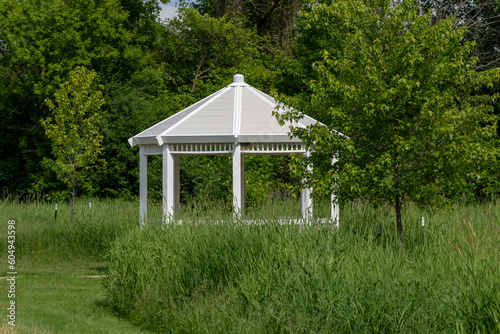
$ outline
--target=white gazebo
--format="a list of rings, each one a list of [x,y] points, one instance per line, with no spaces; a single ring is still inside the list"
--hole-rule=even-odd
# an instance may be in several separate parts
[[[163,215],[167,220],[173,217],[179,206],[179,155],[232,155],[233,171],[233,204],[235,215],[240,215],[244,209],[244,155],[250,154],[269,155],[308,154],[304,145],[300,140],[289,135],[290,126],[305,127],[318,122],[305,114],[299,122],[286,122],[282,127],[273,114],[278,104],[275,99],[245,83],[243,75],[238,74],[233,77],[233,83],[129,139],[130,146],[140,145],[140,220],[143,227],[147,218],[147,155],[163,155]],[[301,196],[302,218],[306,221],[312,217],[312,202],[309,189],[304,189]],[[340,214],[332,194],[331,218],[337,225]]]

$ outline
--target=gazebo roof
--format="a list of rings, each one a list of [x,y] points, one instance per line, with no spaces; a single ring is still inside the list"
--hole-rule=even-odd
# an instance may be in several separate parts
[[[282,127],[278,122],[273,114],[278,104],[275,99],[245,83],[243,75],[238,74],[233,77],[233,83],[140,133],[129,139],[130,145],[156,144],[160,146],[166,143],[233,143],[237,142],[248,143],[301,143],[300,139],[289,137],[290,126],[299,127],[305,127],[318,122],[312,118],[304,115],[299,122],[286,122]]]

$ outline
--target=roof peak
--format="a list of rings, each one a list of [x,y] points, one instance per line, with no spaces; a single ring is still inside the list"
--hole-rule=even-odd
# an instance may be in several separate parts
[[[241,74],[235,74],[233,77],[233,83],[229,86],[233,87],[238,86],[249,86],[248,84],[244,82],[244,76]]]
[[[233,76],[233,81],[234,83],[239,82],[244,82],[244,76],[241,74],[237,74]]]

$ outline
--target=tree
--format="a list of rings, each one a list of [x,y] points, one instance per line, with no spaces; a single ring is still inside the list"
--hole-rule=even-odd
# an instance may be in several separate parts
[[[443,19],[450,16],[456,18],[455,25],[467,27],[466,38],[475,42],[475,49],[473,54],[477,56],[479,60],[476,64],[476,68],[491,68],[498,67],[500,60],[500,3],[496,0],[481,0],[477,1],[465,0],[419,0],[419,5],[422,12],[431,12],[433,22],[438,22]]]
[[[296,22],[298,16],[301,10],[304,6],[305,0],[199,0],[191,5],[202,14],[207,14],[213,17],[220,18],[225,16],[233,20],[243,22],[249,28],[255,28],[260,36],[269,36],[286,52],[290,50],[294,39],[297,35]]]
[[[105,102],[100,91],[93,89],[92,84],[96,76],[95,71],[89,71],[84,67],[76,67],[70,74],[70,79],[62,84],[59,89],[54,95],[55,102],[46,98],[47,104],[53,113],[53,117],[48,117],[41,122],[47,136],[52,141],[52,152],[55,158],[53,167],[58,176],[70,189],[72,200],[72,221],[74,217],[74,203],[78,187],[85,178],[85,173],[95,165],[102,150],[102,137],[99,133],[99,124],[101,117],[97,112]]]
[[[265,68],[259,57],[259,39],[253,30],[241,27],[238,23],[232,21],[225,17],[221,18],[214,18],[207,15],[202,15],[192,9],[181,9],[178,17],[171,20],[165,24],[165,31],[162,39],[164,46],[160,53],[164,72],[172,86],[172,91],[180,93],[188,93],[192,97],[195,92],[204,96],[224,86],[237,71],[243,71],[247,77],[264,72]]]
[[[403,230],[401,209],[405,199],[422,203],[446,190],[453,190],[464,176],[481,174],[481,169],[494,159],[497,150],[490,147],[490,140],[496,136],[497,117],[492,114],[491,96],[472,94],[480,87],[491,84],[500,78],[500,69],[477,72],[473,70],[477,59],[470,56],[475,44],[465,41],[466,28],[456,28],[452,17],[432,25],[430,14],[419,16],[417,8],[410,1],[391,6],[388,1],[364,1],[348,0],[316,5],[306,18],[306,28],[329,37],[322,59],[314,64],[315,80],[310,82],[311,95],[307,98],[281,98],[284,102],[315,117],[332,129],[338,130],[350,138],[339,136],[323,126],[315,125],[305,129],[294,128],[292,133],[306,142],[314,151],[310,161],[321,167],[313,175],[309,175],[309,182],[325,193],[335,190],[346,200],[362,198],[378,203],[389,202],[395,207],[398,239],[402,242]],[[338,152],[340,160],[332,167],[327,167]],[[300,118],[299,114],[289,114],[286,118]]]
[[[0,117],[0,132],[6,136],[0,145],[0,153],[4,158],[0,159],[0,189],[23,197],[29,194],[57,194],[60,185],[53,173],[48,174],[40,164],[44,157],[51,157],[51,148],[39,121],[50,115],[44,99],[51,98],[61,83],[65,81],[70,71],[79,65],[96,70],[109,100],[109,83],[120,85],[131,80],[139,72],[154,68],[159,72],[150,51],[157,45],[159,31],[162,27],[154,16],[155,10],[154,0],[100,0],[78,1],[56,0],[0,0]]]

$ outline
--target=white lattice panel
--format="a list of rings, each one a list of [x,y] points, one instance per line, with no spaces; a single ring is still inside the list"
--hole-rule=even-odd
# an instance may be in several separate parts
[[[218,154],[231,154],[233,151],[233,144],[231,143],[182,143],[178,144],[170,144],[171,149],[171,153],[180,154],[209,154],[213,155]]]
[[[161,155],[162,153],[162,148],[159,146],[155,144],[143,144],[145,145],[141,145],[142,151],[143,149],[143,154],[148,155]]]
[[[274,155],[279,154],[302,153],[306,153],[305,145],[301,143],[250,143],[248,144],[242,144],[242,151],[246,154],[272,154]]]

